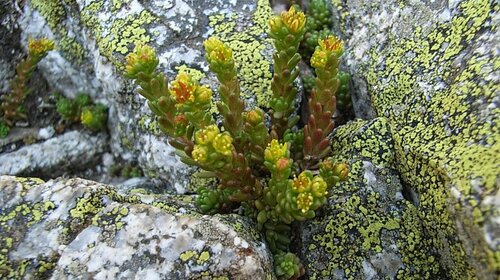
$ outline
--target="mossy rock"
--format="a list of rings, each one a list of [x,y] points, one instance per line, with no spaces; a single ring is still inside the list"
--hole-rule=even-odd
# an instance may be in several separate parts
[[[38,179],[1,176],[0,181],[0,199],[2,203],[0,211],[0,230],[2,234],[0,241],[0,274],[2,278],[16,279],[25,278],[128,278],[141,277],[163,279],[231,279],[242,278],[274,279],[271,256],[262,242],[260,234],[255,231],[252,222],[238,216],[210,217],[195,212],[193,200],[190,196],[165,196],[142,194],[121,194],[111,186],[81,179],[61,179],[45,182]]]

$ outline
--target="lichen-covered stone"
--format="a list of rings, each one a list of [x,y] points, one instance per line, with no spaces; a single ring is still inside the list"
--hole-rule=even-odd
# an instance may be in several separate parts
[[[0,181],[0,230],[0,278],[41,278],[64,279],[70,278],[117,279],[134,278],[157,279],[234,279],[273,279],[272,262],[265,246],[249,221],[238,216],[225,216],[213,217],[202,215],[194,211],[192,198],[188,196],[159,196],[143,194],[120,194],[113,187],[80,179],[62,179],[46,182],[36,179],[1,176]]]
[[[389,1],[332,1],[344,36],[348,37],[346,63],[362,103],[371,103],[375,113],[384,118],[386,130],[375,129],[377,135],[388,129],[392,146],[389,152],[369,153],[372,161],[384,159],[390,154],[392,158],[389,162],[399,176],[410,201],[396,211],[396,223],[389,223],[391,215],[378,213],[389,209],[379,208],[380,200],[367,212],[356,207],[336,211],[336,192],[332,197],[328,221],[331,225],[321,237],[328,249],[325,254],[318,253],[327,263],[308,261],[312,279],[350,278],[355,279],[373,274],[377,279],[382,277],[441,279],[498,279],[500,272],[500,213],[499,187],[500,137],[497,120],[499,116],[499,58],[497,53],[499,32],[496,26],[500,24],[499,3],[495,1],[434,1],[430,4],[425,2]],[[400,235],[395,237],[399,265],[380,270],[365,258],[348,253],[361,247],[370,250],[387,250],[392,247],[376,246],[383,243],[383,234],[393,231]],[[364,136],[366,148],[377,150],[385,146],[370,133]],[[344,149],[352,150],[350,141],[341,146],[334,145],[344,158]],[[340,194],[349,201],[360,195],[351,195],[352,190],[347,189]],[[373,225],[359,226],[368,215],[372,217]],[[353,162],[353,178],[360,178],[356,168],[361,163]],[[343,128],[336,138],[351,134]],[[361,256],[369,256],[370,252],[361,251]],[[352,162],[356,154],[345,158]]]
[[[357,121],[336,129],[333,139],[333,148],[336,161],[348,163],[350,173],[347,181],[330,189],[328,202],[314,220],[303,225],[302,231],[302,253],[306,263],[306,273],[310,279],[381,279],[387,278],[446,279],[446,269],[437,261],[439,252],[430,245],[432,237],[424,230],[423,223],[418,214],[418,203],[400,179],[395,159],[394,142],[392,138],[392,130],[386,118],[378,118],[370,121]]]

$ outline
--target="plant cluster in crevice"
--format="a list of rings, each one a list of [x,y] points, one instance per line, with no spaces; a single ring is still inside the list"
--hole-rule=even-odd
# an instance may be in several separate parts
[[[138,45],[127,58],[125,77],[134,79],[139,88],[139,93],[147,99],[149,107],[158,118],[159,128],[169,136],[169,143],[176,148],[182,162],[201,168],[197,176],[216,177],[218,181],[217,188],[202,186],[198,189],[197,204],[204,213],[226,213],[242,209],[244,213],[254,219],[274,256],[276,276],[280,279],[296,279],[305,273],[297,256],[290,252],[291,224],[315,217],[316,212],[327,200],[327,190],[346,178],[349,170],[345,163],[336,163],[330,157],[332,153],[329,136],[334,127],[332,116],[336,110],[336,94],[340,84],[338,72],[339,58],[343,52],[343,44],[338,38],[331,36],[321,39],[311,57],[311,65],[315,70],[316,78],[308,100],[309,113],[302,128],[297,126],[300,117],[295,113],[295,103],[297,92],[293,85],[299,74],[298,64],[302,58],[298,51],[306,30],[306,16],[292,6],[289,10],[269,20],[269,36],[273,39],[276,51],[273,56],[274,73],[271,85],[272,93],[269,113],[257,108],[246,110],[244,102],[240,97],[240,86],[232,50],[218,38],[212,37],[204,42],[206,57],[210,70],[215,73],[220,84],[218,91],[220,99],[216,104],[223,121],[221,126],[217,125],[210,112],[213,91],[188,74],[180,73],[169,85],[164,74],[157,70],[158,59],[154,50],[147,45]],[[266,113],[270,116],[270,126],[266,125]]]
[[[93,103],[89,95],[83,93],[79,93],[74,100],[72,99],[61,96],[57,96],[56,109],[62,119],[70,123],[79,122],[85,127],[93,131],[99,131],[105,129],[107,118],[107,107],[101,103]]]
[[[0,137],[4,138],[9,134],[10,128],[14,125],[16,121],[26,121],[28,116],[26,110],[23,105],[26,98],[32,90],[26,86],[37,65],[48,53],[50,51],[54,49],[54,42],[45,38],[36,40],[31,38],[30,37],[28,45],[28,56],[16,66],[16,74],[11,83],[11,91],[2,95],[1,98],[1,106],[0,133]]]
[[[307,20],[305,27],[305,33],[300,45],[299,53],[308,61],[318,45],[318,40],[321,40],[333,35],[332,29],[333,25],[333,19],[331,10],[327,0],[311,0],[307,8],[306,15]],[[337,112],[335,112],[335,119],[338,124],[343,124],[354,117],[354,113],[353,108],[350,90],[349,91],[350,76],[348,72],[339,71],[336,77],[340,80],[339,88],[336,94]],[[310,94],[315,85],[316,77],[314,75],[302,72],[301,75],[306,93],[306,95]],[[293,6],[299,9],[301,9],[300,5],[296,4]]]

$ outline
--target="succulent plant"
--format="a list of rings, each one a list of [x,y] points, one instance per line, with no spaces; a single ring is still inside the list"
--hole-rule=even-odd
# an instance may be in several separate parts
[[[106,127],[107,115],[107,108],[104,104],[97,103],[97,104],[83,108],[80,118],[82,124],[86,127],[94,131],[102,130]]]
[[[101,103],[93,104],[90,96],[84,93],[79,93],[75,99],[72,99],[61,96],[57,96],[56,109],[63,119],[71,123],[80,121],[84,126],[94,131],[98,131],[105,128],[107,119],[107,107]]]
[[[11,89],[10,93],[3,95],[1,106],[3,111],[3,120],[8,126],[12,126],[15,121],[26,120],[27,116],[23,106],[24,101],[31,91],[31,89],[27,88],[27,84],[36,66],[48,53],[50,51],[54,49],[54,42],[45,38],[36,40],[30,37],[28,45],[28,57],[19,63],[16,68],[16,75],[11,82]]]
[[[329,188],[347,178],[348,168],[344,163],[335,163],[327,156],[331,154],[329,135],[333,128],[332,116],[335,111],[335,95],[340,82],[337,76],[340,56],[343,50],[342,42],[333,35],[321,40],[312,57],[311,64],[316,70],[317,75],[309,101],[310,113],[302,129],[296,126],[299,117],[296,113],[295,102],[297,91],[292,85],[299,74],[297,65],[301,58],[297,51],[303,38],[306,22],[305,15],[292,7],[269,21],[270,37],[274,39],[276,51],[274,55],[274,74],[271,87],[273,92],[270,103],[270,128],[266,124],[266,112],[259,108],[245,110],[245,103],[240,97],[240,88],[232,50],[218,38],[211,37],[204,43],[209,69],[215,73],[220,84],[218,91],[221,100],[216,104],[223,121],[221,127],[217,126],[209,111],[213,92],[186,73],[181,73],[168,85],[164,75],[157,70],[158,62],[155,52],[151,47],[140,45],[128,56],[125,75],[134,80],[140,88],[138,92],[146,98],[151,109],[158,117],[160,126],[169,137],[168,141],[178,150],[178,154],[183,162],[201,168],[197,176],[216,177],[218,184],[217,188],[206,186],[198,188],[197,204],[202,212],[211,214],[231,212],[242,206],[245,214],[255,219],[258,228],[263,232],[270,249],[275,255],[275,272],[279,279],[296,279],[305,273],[298,257],[289,252],[291,223],[313,218],[316,212],[326,201]]]

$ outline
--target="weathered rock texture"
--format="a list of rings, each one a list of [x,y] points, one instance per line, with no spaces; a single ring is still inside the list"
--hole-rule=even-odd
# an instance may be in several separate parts
[[[43,278],[58,279],[78,278],[89,279],[199,279],[206,277],[213,279],[273,279],[271,259],[265,246],[260,240],[260,236],[248,221],[238,216],[204,216],[194,211],[192,196],[156,196],[141,194],[120,194],[113,187],[81,179],[60,179],[45,183],[40,180],[0,176],[0,248],[0,276],[4,279],[39,279]]]
[[[358,131],[359,124],[354,123],[337,131],[335,139],[343,140],[345,145],[334,144],[339,157],[351,162],[353,177],[338,190],[334,190],[327,211],[329,215],[310,223],[321,227],[313,229],[312,241],[306,241],[305,253],[309,262],[306,269],[311,279],[348,279],[395,277],[403,279],[498,279],[500,272],[500,176],[500,139],[498,127],[500,92],[499,84],[498,27],[500,20],[498,1],[340,1],[332,0],[344,36],[347,40],[346,63],[353,76],[359,102],[370,102],[380,119]],[[394,180],[383,174],[372,176],[373,170],[381,170],[388,174],[399,174],[402,185],[398,191],[407,193],[407,203],[399,197],[387,197],[392,193]],[[388,184],[383,188],[378,187],[381,180]]]
[[[99,161],[100,156],[108,149],[107,135],[103,133],[92,135],[85,132],[72,131],[38,144],[28,145],[20,149],[13,152],[0,154],[0,174],[20,175],[33,174],[39,174],[39,176],[47,176],[50,174],[54,177],[62,174],[64,170],[71,169],[78,170],[86,167],[90,164],[94,164]]]

